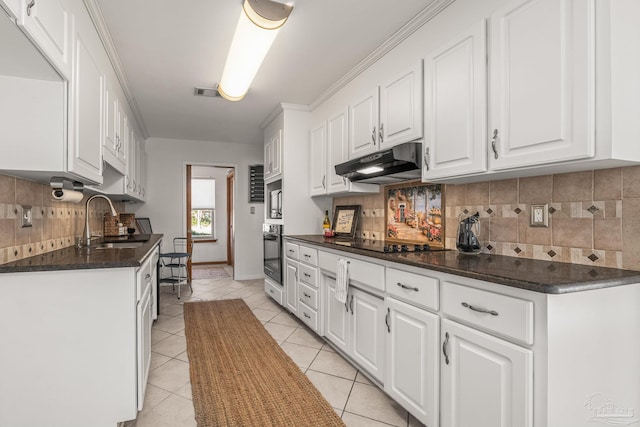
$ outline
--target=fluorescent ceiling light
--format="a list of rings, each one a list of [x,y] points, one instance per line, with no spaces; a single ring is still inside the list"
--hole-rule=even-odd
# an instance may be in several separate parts
[[[369,167],[357,170],[357,173],[365,174],[370,174],[383,171],[383,168],[378,166],[372,166],[370,167]]]
[[[243,8],[241,12],[218,89],[221,96],[232,101],[239,101],[244,97],[248,89],[280,29],[288,19],[293,7],[270,0],[244,0]]]

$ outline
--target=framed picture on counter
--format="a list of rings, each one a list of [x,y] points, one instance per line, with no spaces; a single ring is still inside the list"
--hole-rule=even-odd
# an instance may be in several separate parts
[[[336,206],[333,221],[333,228],[336,237],[348,238],[352,239],[355,235],[360,215],[360,205],[352,205],[348,206]]]
[[[444,203],[441,184],[429,184],[416,181],[408,183],[386,186],[384,190],[386,203],[386,241],[411,244],[427,244],[434,248],[443,248],[445,240],[444,231]]]

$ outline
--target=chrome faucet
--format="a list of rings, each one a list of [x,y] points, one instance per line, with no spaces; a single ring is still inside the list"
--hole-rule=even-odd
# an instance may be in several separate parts
[[[111,210],[112,216],[116,217],[118,214],[113,205],[110,199],[106,196],[100,194],[96,194],[88,198],[85,205],[85,227],[84,231],[85,239],[86,246],[90,246],[91,242],[91,235],[89,223],[89,205],[91,201],[97,198],[101,198],[105,199],[109,203]]]

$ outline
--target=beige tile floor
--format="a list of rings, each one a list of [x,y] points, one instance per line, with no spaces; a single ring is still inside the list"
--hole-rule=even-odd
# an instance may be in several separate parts
[[[125,423],[125,427],[181,427],[196,426],[192,402],[182,304],[187,301],[238,298],[242,298],[276,341],[308,377],[342,418],[348,427],[400,426],[405,427],[423,426],[414,417],[388,397],[325,342],[265,294],[262,280],[236,281],[229,279],[202,280],[193,281],[193,295],[183,289],[182,299],[178,300],[170,286],[162,286],[160,292],[160,314],[152,329],[152,359],[144,406],[137,419]]]

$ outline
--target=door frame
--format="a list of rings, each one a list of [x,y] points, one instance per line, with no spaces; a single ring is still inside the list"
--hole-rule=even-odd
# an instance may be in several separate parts
[[[183,171],[182,176],[183,182],[182,189],[183,193],[182,195],[184,209],[182,211],[182,222],[186,228],[185,227],[185,232],[192,244],[190,229],[191,229],[190,218],[189,214],[191,205],[191,166],[199,166],[225,168],[231,169],[235,172],[238,168],[238,164],[228,163],[223,163],[188,161],[183,161]],[[236,200],[236,189],[234,185],[233,191],[231,195],[234,201]],[[229,223],[229,218],[235,223],[235,210],[233,213],[233,217],[234,218],[228,217],[227,224]],[[191,260],[190,260],[188,269],[189,273],[189,279],[191,276]],[[227,262],[230,255],[227,251]],[[233,250],[235,253],[235,244],[233,244]],[[227,199],[229,195],[229,191],[227,191]],[[235,254],[231,254],[235,260]]]
[[[230,172],[228,173],[226,178],[227,182],[226,191],[227,189],[227,195],[226,199],[227,203],[226,210],[227,208],[227,264],[234,267],[234,217],[234,213],[235,201],[233,196],[235,189],[235,168]]]

